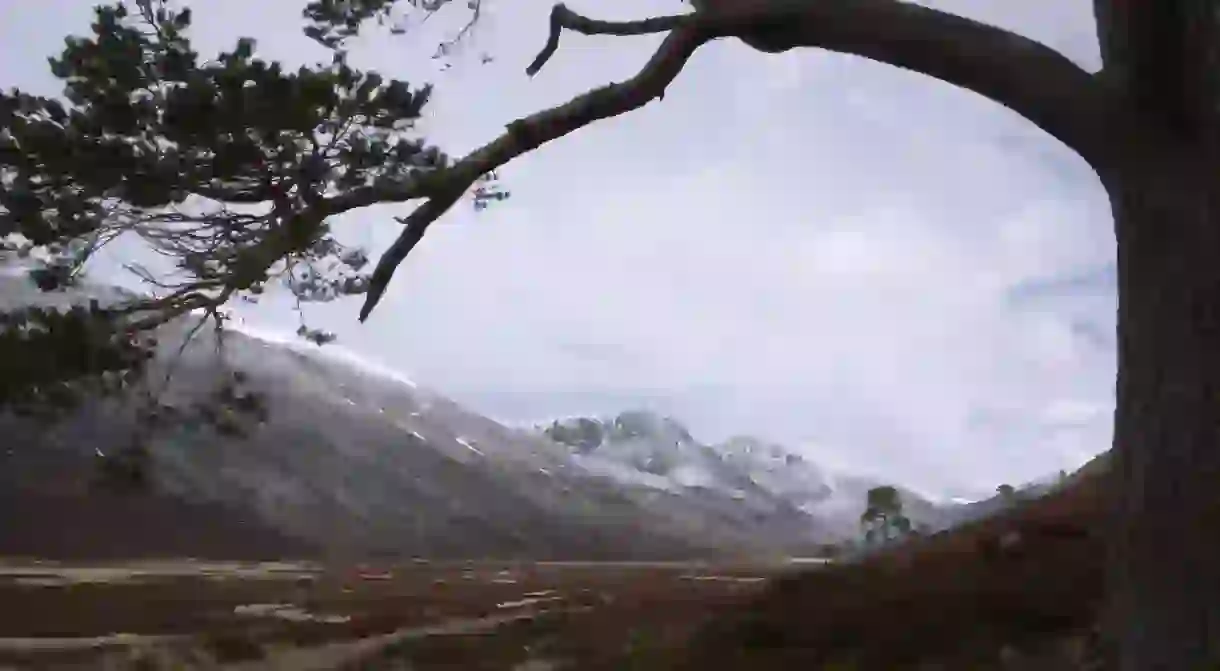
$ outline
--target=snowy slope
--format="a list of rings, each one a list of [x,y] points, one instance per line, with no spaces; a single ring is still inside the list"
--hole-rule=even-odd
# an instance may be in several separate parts
[[[824,534],[803,512],[779,498],[751,497],[744,502],[720,495],[712,486],[728,473],[704,447],[670,426],[624,428],[654,437],[663,431],[678,444],[677,463],[642,439],[631,461],[635,482],[611,460],[587,458],[530,430],[510,429],[330,344],[322,348],[264,333],[233,331],[225,340],[224,359],[217,358],[215,339],[206,328],[183,353],[163,399],[182,409],[203,400],[232,369],[246,374],[248,388],[267,397],[269,415],[264,423],[245,420],[246,437],[220,436],[204,423],[184,422],[151,438],[156,495],[304,540],[330,555],[381,554],[463,557],[496,556],[579,559],[706,556],[717,553],[782,553]],[[87,486],[100,454],[114,454],[130,443],[134,427],[129,414],[99,402],[49,431],[15,418],[0,416],[0,493],[13,493],[0,515],[17,515],[27,497],[54,495],[64,515],[101,506]],[[60,305],[85,299],[117,300],[127,295],[107,287],[85,287],[67,294],[42,294],[18,279],[0,280],[0,308],[34,302]],[[192,323],[183,320],[161,331],[162,366],[176,350]],[[156,536],[132,540],[131,553],[163,552]],[[6,542],[19,540],[0,536],[0,555]]]
[[[574,464],[626,484],[651,487],[678,495],[730,500],[745,508],[787,512],[791,517],[803,519],[813,538],[825,540],[856,536],[868,489],[884,483],[866,478],[828,472],[785,446],[748,436],[735,437],[718,444],[700,444],[677,420],[642,411],[630,411],[611,418],[566,418],[537,428],[540,434],[570,449]],[[900,486],[909,516],[917,522],[937,528],[945,524],[948,506],[937,505]]]
[[[207,329],[185,351],[165,398],[184,408],[201,399],[229,369],[246,372],[251,388],[268,397],[270,414],[265,423],[249,425],[247,438],[219,436],[205,426],[187,424],[156,436],[152,443],[159,491],[180,501],[250,521],[335,554],[387,553],[438,556],[519,556],[568,558],[690,556],[718,553],[791,553],[856,534],[867,490],[881,482],[826,471],[783,445],[743,436],[717,444],[700,443],[679,421],[647,412],[625,412],[609,418],[570,418],[542,427],[509,428],[335,345],[318,347],[287,334],[266,333],[238,325],[225,342],[224,361],[217,359],[214,338]],[[0,416],[1,491],[71,472],[85,480],[97,453],[113,453],[130,438],[132,427],[125,414],[95,407],[48,433]],[[0,279],[0,309],[30,302],[61,304],[84,299],[117,300],[130,295],[108,287],[87,286],[67,294],[43,294],[19,279]],[[933,526],[946,524],[952,511],[904,491],[910,517]],[[169,324],[160,335],[165,357],[176,351],[190,323]]]

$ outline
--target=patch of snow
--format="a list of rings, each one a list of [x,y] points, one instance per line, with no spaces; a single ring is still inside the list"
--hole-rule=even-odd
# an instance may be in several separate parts
[[[571,458],[572,462],[591,474],[606,477],[624,484],[643,486],[666,491],[676,492],[681,490],[671,479],[641,471],[611,460],[591,455],[584,455],[574,454]]]
[[[416,383],[399,372],[360,355],[342,346],[333,343],[321,346],[312,343],[301,338],[294,333],[266,329],[247,324],[243,319],[238,318],[230,321],[230,328],[250,337],[269,343],[283,346],[298,352],[306,353],[342,363],[369,374],[388,379],[412,388],[417,388]]]
[[[670,478],[677,484],[682,487],[712,487],[717,484],[715,479],[709,471],[697,464],[682,464],[671,471]]]
[[[800,565],[825,565],[833,563],[833,559],[822,557],[792,557],[787,560],[789,564]]]
[[[234,607],[234,615],[253,617],[272,617],[292,622],[314,622],[328,624],[343,624],[351,621],[351,617],[344,615],[323,615],[311,613],[292,604],[247,604]]]
[[[473,445],[465,438],[461,437],[456,437],[456,442],[469,450],[480,456],[485,456],[485,454],[479,449]]]
[[[540,603],[544,603],[558,601],[562,601],[564,597],[545,597],[541,598],[528,598],[516,601],[505,602],[497,604],[497,609],[519,608]]]

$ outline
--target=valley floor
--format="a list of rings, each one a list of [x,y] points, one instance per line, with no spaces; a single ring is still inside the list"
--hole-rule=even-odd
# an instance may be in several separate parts
[[[172,561],[83,566],[43,562],[0,562],[0,668],[21,669],[293,669],[469,669],[473,670],[628,669],[640,660],[665,658],[667,649],[677,650],[703,622],[758,595],[769,579],[792,570],[795,564],[720,566],[674,563],[518,562],[412,562],[392,566],[332,567],[292,563],[262,564]]]

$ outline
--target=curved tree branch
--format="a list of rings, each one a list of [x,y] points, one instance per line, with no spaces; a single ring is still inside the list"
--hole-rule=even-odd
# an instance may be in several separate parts
[[[628,80],[589,91],[564,104],[512,122],[500,137],[476,150],[452,166],[429,176],[428,200],[401,221],[406,226],[398,238],[380,259],[370,279],[369,289],[360,312],[360,321],[364,322],[380,300],[394,272],[426,232],[427,227],[457,202],[479,177],[521,155],[596,121],[640,108],[655,98],[662,97],[667,86],[680,72],[695,50],[712,37],[701,30],[683,27],[670,33],[640,72]],[[335,200],[330,205],[338,211],[346,204]]]
[[[1099,80],[1051,48],[1011,32],[942,11],[898,0],[820,0],[810,3],[751,6],[624,22],[598,21],[579,15],[559,3],[552,11],[549,40],[526,72],[535,75],[558,48],[560,32],[565,28],[588,34],[635,35],[671,31],[659,49],[637,75],[626,81],[590,91],[565,104],[511,123],[506,133],[445,170],[425,175],[402,188],[398,201],[427,196],[428,200],[402,221],[406,229],[376,265],[359,319],[364,322],[377,304],[396,269],[422,237],[429,225],[450,208],[482,175],[531,150],[593,122],[634,110],[661,96],[697,48],[711,39],[735,36],[763,51],[777,52],[799,47],[815,47],[856,55],[925,74],[982,95],[1015,111],[1076,151],[1102,174],[1113,158],[1115,125],[1127,120],[1118,101]],[[327,212],[336,213],[367,203],[371,193],[328,200]]]
[[[737,37],[763,51],[777,52],[799,47],[815,47],[863,57],[924,74],[987,97],[1020,114],[1074,150],[1096,167],[1110,155],[1116,116],[1110,112],[1118,103],[1099,80],[1054,49],[1006,30],[932,8],[900,0],[819,0],[805,3],[745,2],[731,10],[704,10],[691,14],[624,22],[598,21],[584,17],[559,4],[552,10],[550,39],[526,73],[535,74],[557,48],[560,27],[587,34],[634,35],[661,32],[685,25],[708,38]]]
[[[770,52],[797,47],[816,47],[859,56],[924,74],[982,95],[1018,113],[1077,152],[1097,169],[1102,169],[1112,151],[1115,100],[1098,79],[1052,48],[1015,33],[936,9],[899,0],[821,0],[804,4],[798,12],[742,19],[730,33]]]

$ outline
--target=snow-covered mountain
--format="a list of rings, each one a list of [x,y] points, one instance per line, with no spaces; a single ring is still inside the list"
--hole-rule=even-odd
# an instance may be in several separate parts
[[[239,417],[245,435],[221,435],[208,423],[182,420],[149,438],[154,489],[140,501],[94,490],[99,456],[121,453],[137,429],[131,412],[100,399],[51,429],[11,416],[0,416],[0,554],[163,554],[230,555],[250,550],[261,554],[315,552],[331,555],[383,554],[462,557],[605,558],[686,557],[728,553],[785,553],[825,534],[799,510],[779,499],[755,506],[692,489],[667,491],[646,481],[628,483],[582,461],[568,448],[528,430],[511,429],[466,409],[440,395],[363,363],[340,350],[231,331],[224,341],[224,357],[218,359],[214,334],[205,328],[182,352],[162,399],[174,408],[191,408],[208,397],[220,381],[241,370],[244,387],[265,397],[269,412],[263,421]],[[63,305],[92,298],[108,303],[129,296],[110,287],[86,286],[67,293],[42,294],[19,278],[0,279],[0,310],[32,303]],[[178,350],[192,323],[187,319],[162,328],[158,375]]]
[[[613,417],[581,417],[558,420],[537,429],[540,434],[570,449],[572,461],[582,468],[626,484],[653,488],[681,495],[730,500],[743,507],[761,511],[782,509],[799,513],[822,541],[858,535],[858,520],[864,509],[868,489],[885,484],[868,478],[828,472],[784,445],[747,436],[737,436],[717,444],[702,444],[677,420],[646,411],[628,411]],[[956,506],[935,504],[909,490],[899,487],[907,513],[916,522],[934,528],[944,527]]]
[[[241,370],[245,387],[266,397],[269,413],[262,421],[241,417],[245,436],[222,435],[206,423],[183,421],[153,435],[150,442],[155,489],[142,504],[91,490],[99,455],[112,455],[129,444],[135,427],[131,413],[104,402],[93,404],[50,431],[14,417],[0,416],[0,553],[89,554],[104,544],[111,554],[181,553],[231,555],[257,546],[260,554],[315,552],[333,555],[381,554],[460,557],[605,558],[685,557],[721,554],[792,554],[855,534],[867,490],[880,482],[827,472],[785,447],[745,436],[714,445],[699,442],[677,421],[646,412],[625,412],[613,418],[563,420],[542,428],[509,428],[390,372],[369,365],[339,347],[238,330],[225,337],[223,359],[217,357],[214,334],[205,328],[182,353],[162,400],[185,409],[208,397],[220,379]],[[92,297],[107,303],[130,295],[108,287],[87,286],[64,293],[42,294],[20,278],[0,279],[0,309],[31,303],[63,305]],[[186,320],[165,326],[159,336],[163,367],[177,351],[192,323]],[[909,516],[940,527],[946,510],[904,491]],[[93,520],[87,533],[69,530],[83,519]],[[213,530],[192,535],[182,527]]]

